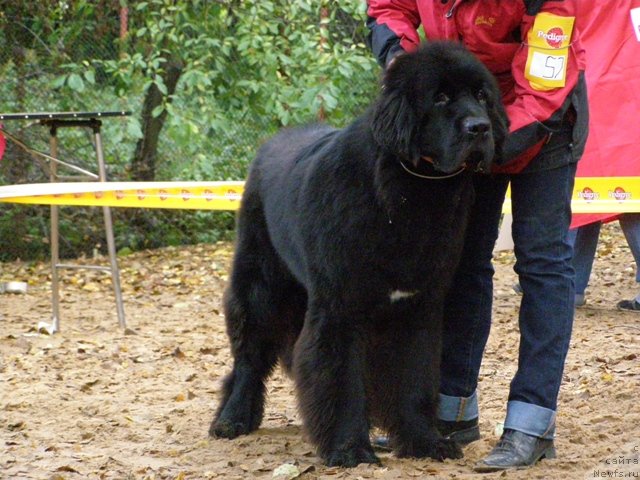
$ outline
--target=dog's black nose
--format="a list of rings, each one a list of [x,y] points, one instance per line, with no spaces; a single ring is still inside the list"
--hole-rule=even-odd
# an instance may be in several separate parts
[[[463,120],[463,133],[469,136],[473,137],[477,136],[482,135],[488,132],[490,128],[490,124],[489,119],[485,118],[473,117],[468,117]]]

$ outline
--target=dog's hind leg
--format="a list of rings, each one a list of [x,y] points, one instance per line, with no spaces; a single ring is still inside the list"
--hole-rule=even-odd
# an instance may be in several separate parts
[[[225,301],[227,326],[232,345],[232,350],[234,361],[232,371],[224,378],[221,402],[210,427],[209,434],[216,437],[233,438],[250,432],[258,428],[263,417],[265,397],[265,382],[277,362],[277,352],[275,346],[270,343],[268,338],[260,334],[253,319],[254,313],[248,310],[236,296],[234,292],[229,292]]]
[[[291,348],[302,325],[307,296],[284,269],[262,230],[250,230],[239,236],[230,284],[225,296],[225,317],[234,361],[232,371],[224,379],[221,401],[210,427],[209,434],[215,437],[233,438],[259,428],[264,412],[266,381],[280,357],[286,356],[286,351]]]
[[[361,463],[380,463],[370,444],[364,381],[364,344],[358,328],[316,311],[308,314],[294,351],[294,376],[298,392],[300,409],[305,428],[311,440],[318,447],[318,453],[329,466],[354,467]]]

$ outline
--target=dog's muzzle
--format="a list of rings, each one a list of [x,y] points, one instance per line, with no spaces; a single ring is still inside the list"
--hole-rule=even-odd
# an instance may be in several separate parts
[[[487,136],[491,129],[491,125],[489,119],[484,117],[467,117],[462,124],[462,133],[468,137],[473,138],[483,136]]]
[[[480,173],[486,173],[490,171],[493,154],[493,140],[491,136],[491,125],[490,121],[487,117],[479,116],[481,117],[472,116],[464,119],[462,123],[462,133],[471,144],[469,157],[465,162],[466,167]]]

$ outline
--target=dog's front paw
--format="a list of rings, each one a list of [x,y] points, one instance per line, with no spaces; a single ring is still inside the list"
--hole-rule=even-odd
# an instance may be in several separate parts
[[[463,452],[461,448],[458,443],[453,440],[441,438],[435,442],[434,450],[435,456],[434,454],[428,456],[435,459],[441,461],[448,458],[455,459],[463,458]]]
[[[211,437],[232,439],[244,434],[249,433],[249,428],[245,423],[219,419],[214,419],[209,429],[209,434]]]
[[[443,438],[439,438],[434,440],[428,441],[415,442],[410,445],[399,445],[396,454],[399,457],[407,457],[422,458],[427,457],[442,461],[448,458],[456,459],[463,458],[463,452],[459,445],[453,440]]]
[[[370,445],[366,447],[355,447],[347,449],[342,449],[330,451],[326,456],[325,461],[326,465],[331,467],[336,466],[351,468],[363,463],[368,464],[375,464],[380,465],[381,463],[379,459],[375,454],[371,446]]]

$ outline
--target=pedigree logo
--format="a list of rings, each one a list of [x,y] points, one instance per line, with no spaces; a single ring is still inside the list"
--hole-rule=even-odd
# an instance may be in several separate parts
[[[190,190],[186,189],[182,189],[181,192],[181,196],[184,202],[188,201],[195,196],[193,194]]]
[[[565,34],[561,27],[554,27],[545,32],[540,29],[537,33],[538,38],[543,38],[550,47],[555,48],[560,48],[562,45],[562,43],[569,40],[569,36]]]
[[[241,199],[242,195],[237,192],[236,190],[232,189],[228,189],[226,193],[225,192],[225,197],[231,201],[238,201]]]
[[[622,187],[616,187],[613,191],[609,191],[608,193],[609,197],[620,202],[631,199],[632,195],[630,192],[626,192]]]
[[[578,198],[582,199],[588,202],[594,201],[600,198],[600,194],[598,192],[594,192],[591,188],[587,187],[585,187],[582,191],[578,193]]]

